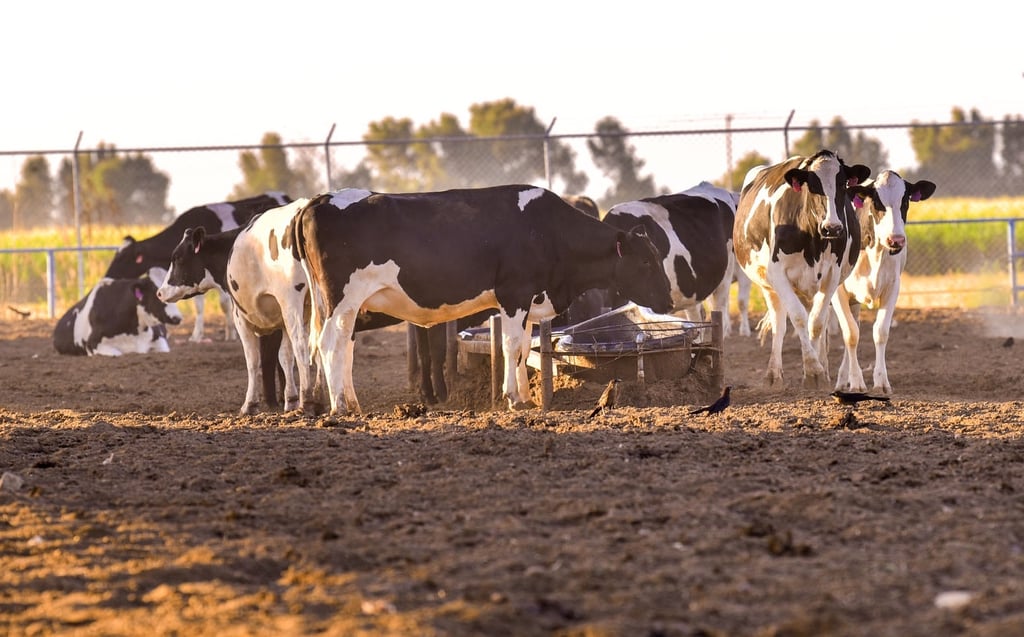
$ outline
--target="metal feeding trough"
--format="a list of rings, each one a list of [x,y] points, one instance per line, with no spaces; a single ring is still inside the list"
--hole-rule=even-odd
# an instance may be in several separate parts
[[[694,344],[711,340],[709,330],[711,323],[697,323],[671,315],[657,314],[633,302],[591,319],[552,333],[556,366],[575,368],[574,373],[590,380],[604,381],[616,377],[627,379],[635,378],[638,382],[684,377],[691,368]]]
[[[722,321],[720,312],[712,312],[711,322],[694,322],[672,315],[656,314],[631,302],[592,319],[553,331],[549,321],[543,321],[534,334],[528,364],[541,371],[545,403],[551,396],[551,376],[568,373],[587,380],[605,382],[613,378],[643,382],[683,377],[700,367],[708,390],[717,391],[722,384]],[[492,371],[492,398],[499,396],[502,371],[500,322],[492,318],[490,326],[459,332],[459,356],[490,356]]]

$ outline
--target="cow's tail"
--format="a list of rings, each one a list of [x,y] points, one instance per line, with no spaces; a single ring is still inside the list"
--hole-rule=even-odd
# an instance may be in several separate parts
[[[309,347],[310,359],[309,363],[317,365],[319,360],[319,350],[320,334],[325,316],[326,301],[323,297],[322,289],[316,283],[320,264],[311,262],[306,241],[311,240],[307,223],[311,226],[315,223],[312,217],[315,214],[312,201],[301,208],[296,214],[292,221],[291,235],[291,248],[293,257],[299,262],[304,272],[309,294],[310,307],[309,312]]]
[[[763,348],[766,342],[768,334],[773,331],[774,326],[770,313],[766,312],[757,325],[756,329],[758,330],[760,344]]]

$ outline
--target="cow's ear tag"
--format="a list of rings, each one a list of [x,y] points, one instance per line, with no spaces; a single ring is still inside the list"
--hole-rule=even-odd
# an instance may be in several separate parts
[[[135,287],[134,292],[134,294],[137,300],[141,301],[143,298],[143,293],[140,287]]]
[[[859,195],[855,195],[853,199],[853,204],[856,209],[858,209],[862,208],[863,204],[863,200],[861,196]]]
[[[920,191],[916,191],[911,194],[910,200],[914,202],[917,202],[921,200],[921,195]]]
[[[622,257],[621,246],[621,242],[617,241],[616,244],[616,249],[617,253],[620,258]]]
[[[855,177],[850,177],[847,182],[847,186],[854,186],[859,184],[859,180]]]
[[[142,254],[138,254],[135,259],[135,263],[137,264],[141,264],[143,260],[143,256]]]
[[[791,182],[791,188],[796,192],[800,192],[801,190],[801,186],[799,182],[795,179],[794,178]]]
[[[201,247],[201,243],[198,243],[198,242],[194,244],[194,253],[197,254],[200,252]]]

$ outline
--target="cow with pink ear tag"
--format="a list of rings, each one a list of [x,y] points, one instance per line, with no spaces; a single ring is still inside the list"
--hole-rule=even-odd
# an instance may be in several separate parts
[[[866,391],[865,381],[857,357],[859,338],[859,308],[863,305],[876,311],[873,327],[873,339],[875,347],[875,362],[873,372],[873,391],[891,395],[892,389],[887,373],[885,355],[894,309],[899,295],[901,275],[907,261],[907,242],[905,226],[910,203],[927,199],[935,193],[936,185],[929,181],[906,182],[897,172],[886,170],[873,179],[852,187],[848,191],[858,215],[861,235],[861,249],[853,270],[840,286],[832,301],[844,339],[844,354],[838,371],[835,389],[856,392]]]

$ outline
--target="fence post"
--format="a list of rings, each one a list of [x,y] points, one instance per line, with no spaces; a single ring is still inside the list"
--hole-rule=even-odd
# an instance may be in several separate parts
[[[1017,259],[1022,255],[1017,253],[1015,241],[1015,229],[1016,219],[1007,219],[1008,223],[1008,244],[1009,267],[1011,295],[1011,305],[1016,307],[1018,299],[1017,264]]]
[[[78,298],[84,297],[84,256],[82,250],[81,227],[81,217],[80,213],[81,205],[79,161],[79,148],[83,133],[84,132],[80,131],[75,144],[73,154],[72,170],[73,190],[74,214],[76,233],[76,246],[78,250]]]
[[[330,142],[336,127],[336,123],[332,123],[330,130],[324,143],[325,157],[325,165],[326,177],[325,181],[328,193],[333,191],[331,176]]]
[[[558,117],[552,119],[551,123],[546,130],[543,143],[544,157],[544,165],[545,177],[548,189],[552,189],[552,184],[550,168],[550,133]]]
[[[56,310],[55,305],[56,283],[55,278],[55,257],[54,250],[50,249],[45,252],[46,258],[46,272],[47,286],[48,308],[50,319],[55,318],[55,314]],[[79,251],[80,259],[83,253]]]

